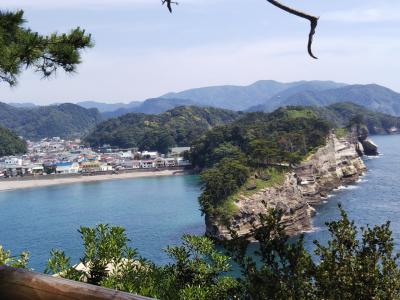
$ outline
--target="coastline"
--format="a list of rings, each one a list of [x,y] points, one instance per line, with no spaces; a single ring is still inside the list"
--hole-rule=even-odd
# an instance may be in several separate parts
[[[10,191],[15,190],[33,188],[68,184],[85,183],[102,181],[117,180],[152,177],[173,176],[190,174],[184,170],[178,169],[164,169],[166,170],[142,171],[128,172],[117,174],[108,174],[89,176],[79,176],[56,178],[43,178],[37,179],[33,178],[25,180],[0,180],[0,192]]]

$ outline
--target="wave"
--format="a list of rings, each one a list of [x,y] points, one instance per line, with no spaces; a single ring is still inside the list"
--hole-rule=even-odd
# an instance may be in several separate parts
[[[307,233],[305,234],[312,233],[313,233],[321,231],[323,228],[319,227],[316,227],[312,226],[312,228],[308,230],[303,230],[302,233]]]

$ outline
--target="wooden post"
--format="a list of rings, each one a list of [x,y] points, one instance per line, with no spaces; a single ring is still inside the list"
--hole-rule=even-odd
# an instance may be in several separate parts
[[[11,268],[12,267],[0,266],[0,300],[69,300],[73,299],[88,300],[106,300],[110,299],[133,300],[150,300],[150,298],[143,297],[123,292],[74,281],[55,277],[22,269]]]

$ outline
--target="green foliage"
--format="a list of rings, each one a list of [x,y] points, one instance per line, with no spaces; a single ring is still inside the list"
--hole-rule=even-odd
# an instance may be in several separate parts
[[[243,236],[227,246],[243,272],[240,280],[242,287],[241,299],[389,299],[400,299],[400,274],[398,264],[398,255],[393,254],[393,241],[388,223],[381,226],[361,228],[361,240],[358,239],[358,229],[348,218],[345,212],[340,208],[341,218],[337,221],[327,223],[331,238],[325,246],[316,241],[315,260],[304,248],[303,236],[292,242],[285,233],[281,220],[282,212],[272,210],[268,215],[261,215],[261,227],[254,228],[252,235],[259,244],[258,250],[251,256],[247,256],[246,251],[248,242]]]
[[[310,255],[305,249],[302,237],[294,242],[290,242],[281,221],[283,213],[275,210],[270,210],[268,214],[260,215],[261,227],[253,229],[252,235],[259,244],[258,250],[251,256],[247,256],[246,251],[249,243],[246,237],[236,237],[235,241],[228,244],[227,246],[235,260],[239,264],[242,274],[241,282],[242,286],[242,292],[241,299],[313,299],[313,278],[314,264]]]
[[[27,153],[26,152],[27,150],[27,146],[25,141],[21,139],[14,133],[7,129],[3,128],[0,127],[0,157],[4,156]]]
[[[0,80],[15,86],[17,78],[23,68],[32,68],[37,72],[41,73],[44,77],[48,77],[54,74],[60,68],[69,73],[74,72],[77,66],[81,61],[81,51],[92,46],[91,36],[86,34],[84,30],[77,28],[72,30],[67,34],[62,34],[54,33],[47,36],[43,36],[24,27],[23,10],[14,12],[0,11]]]
[[[108,225],[101,224],[93,228],[81,227],[79,231],[83,240],[84,248],[84,255],[80,260],[83,266],[82,270],[78,270],[70,265],[70,258],[66,256],[64,252],[57,250],[52,250],[45,273],[59,274],[65,278],[83,280],[93,284],[98,284],[108,276],[108,269],[117,269],[122,264],[130,264],[137,256],[136,250],[132,249],[127,246],[128,239],[123,228],[119,227],[111,227]]]
[[[228,299],[237,291],[238,283],[236,279],[224,276],[230,269],[230,258],[217,252],[214,247],[213,242],[205,237],[183,236],[183,244],[179,246],[168,247],[166,251],[172,261],[169,265],[159,266],[137,256],[136,250],[127,246],[128,239],[123,228],[119,227],[111,227],[107,225],[99,225],[94,228],[81,227],[80,231],[84,245],[84,254],[81,260],[85,270],[78,270],[70,264],[70,258],[66,256],[64,252],[57,250],[53,250],[45,272],[51,274],[57,274],[61,277],[89,283],[106,287],[161,299],[199,299]]]
[[[334,299],[398,299],[400,296],[400,271],[398,267],[398,261],[399,255],[393,255],[394,244],[389,226],[389,222],[381,226],[361,228],[361,240],[357,239],[359,232],[356,226],[348,218],[347,214],[341,208],[341,219],[327,224],[332,238],[326,246],[314,241],[317,247],[316,252],[320,260],[320,264],[316,267],[315,280],[315,289],[317,298]]]
[[[303,237],[292,239],[287,236],[282,220],[283,212],[278,210],[271,210],[266,214],[260,214],[261,226],[256,225],[250,234],[257,242],[257,251],[249,253],[248,249],[249,241],[247,236],[239,237],[232,231],[234,239],[225,243],[226,255],[216,250],[212,241],[205,237],[184,235],[182,245],[169,247],[165,249],[171,260],[169,264],[160,266],[137,256],[135,251],[126,245],[127,241],[123,228],[100,225],[95,228],[86,228],[80,230],[84,241],[85,251],[83,260],[90,270],[84,272],[75,270],[63,252],[53,250],[47,272],[56,273],[65,278],[88,282],[110,288],[160,299],[210,300],[235,299],[353,299],[400,299],[400,271],[398,265],[399,255],[393,255],[394,244],[388,222],[380,226],[361,228],[360,232],[340,207],[341,216],[339,220],[327,223],[330,240],[323,245],[316,241],[313,255],[305,249]],[[230,274],[233,260],[242,276],[236,278]],[[0,263],[10,256],[0,251]],[[104,268],[111,262],[113,267]]]
[[[0,265],[5,265],[16,268],[27,268],[27,264],[29,259],[29,253],[25,252],[22,252],[18,257],[12,256],[11,257],[11,252],[9,251],[4,250],[2,246],[0,244]]]
[[[203,213],[210,215],[215,215],[216,211],[215,209],[222,205],[227,200],[229,196],[237,192],[242,185],[246,182],[250,174],[250,169],[243,164],[243,159],[225,157],[213,167],[202,172],[201,177],[202,182],[204,183],[202,193],[199,200]]]
[[[362,106],[348,102],[338,103],[326,107],[311,108],[316,114],[332,123],[332,126],[341,128],[345,128],[354,125],[358,125],[362,124],[366,126],[371,134],[383,134],[388,132],[393,127],[400,128],[400,118],[386,114],[372,111]]]
[[[14,131],[19,135],[27,139],[39,139],[49,137],[58,136],[64,138],[71,138],[80,137],[92,129],[101,120],[101,116],[96,109],[86,109],[74,104],[65,104],[28,108],[16,108],[0,102],[0,125],[8,128]]]
[[[156,150],[162,153],[167,153],[168,148],[176,146],[187,146],[192,144],[192,141],[200,136],[206,131],[215,126],[228,123],[238,118],[240,114],[235,112],[213,108],[187,107],[179,107],[158,115],[148,115],[137,113],[132,113],[124,115],[118,118],[110,119],[99,124],[84,140],[92,146],[100,146],[107,144],[124,148],[133,147],[137,147],[141,150]]]
[[[330,130],[330,126],[323,120],[317,117],[315,113],[307,108],[293,107],[279,109],[271,114],[259,113],[249,113],[231,124],[217,127],[207,132],[193,144],[191,158],[193,165],[204,169],[201,177],[203,184],[203,190],[199,199],[203,213],[225,220],[230,218],[235,211],[233,202],[238,192],[243,193],[247,185],[255,183],[257,189],[268,184],[264,184],[255,178],[259,170],[266,170],[274,167],[281,168],[288,167],[298,164],[312,151],[318,147],[325,144],[326,137]]]

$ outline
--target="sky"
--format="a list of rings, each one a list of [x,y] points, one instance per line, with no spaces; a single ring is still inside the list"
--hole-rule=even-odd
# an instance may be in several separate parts
[[[0,102],[32,102],[38,104],[85,101],[120,102],[139,101],[169,93],[197,87],[228,84],[247,85],[259,80],[270,79],[286,82],[300,80],[331,80],[349,83],[378,83],[400,92],[399,72],[400,68],[400,2],[391,0],[348,0],[344,1],[300,0],[283,0],[287,4],[321,17],[314,43],[314,52],[320,59],[314,60],[307,55],[306,46],[309,25],[307,21],[288,14],[272,6],[264,0],[180,0],[172,16],[158,0],[2,0],[0,9],[24,9],[28,27],[40,33],[63,32],[79,26],[92,34],[96,46],[84,52],[76,74],[65,74],[60,70],[53,79],[41,79],[40,75],[28,70],[20,76],[18,85],[11,88],[4,83],[0,83]]]

